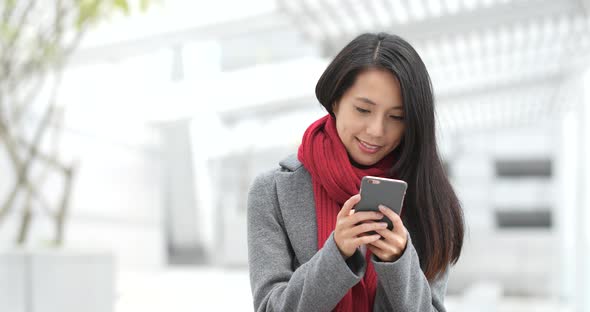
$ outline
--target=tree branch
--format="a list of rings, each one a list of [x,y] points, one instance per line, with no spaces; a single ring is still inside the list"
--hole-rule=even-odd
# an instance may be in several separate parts
[[[2,48],[4,53],[0,54],[4,57],[2,59],[5,71],[5,76],[9,77],[11,74],[12,63],[14,62],[13,53],[15,51],[14,47],[16,43],[21,37],[22,33],[19,30],[23,29],[29,15],[34,11],[33,8],[36,4],[36,0],[29,0],[21,15],[16,22],[14,26],[11,25],[11,20],[6,20],[5,24],[10,26],[11,30],[15,31],[15,35],[10,38]],[[7,55],[3,54],[7,53]]]
[[[30,148],[27,154],[25,152],[26,158],[22,166],[18,167],[17,174],[16,184],[7,201],[3,205],[0,211],[0,220],[5,217],[8,211],[12,205],[17,194],[19,189],[22,187],[27,179],[28,172],[36,155],[37,147],[40,143],[53,113],[55,102],[52,102],[48,107],[36,131],[33,139],[31,145],[36,148]],[[9,138],[9,136],[5,136],[5,138]]]
[[[15,184],[0,208],[0,224],[14,207],[16,198],[24,192],[25,198],[17,241],[22,244],[26,241],[33,216],[33,205],[38,204],[56,223],[55,243],[60,244],[64,241],[64,226],[68,211],[76,165],[67,166],[59,160],[59,140],[63,132],[64,114],[63,106],[58,108],[56,104],[57,92],[62,76],[62,70],[88,28],[111,10],[128,11],[127,0],[52,0],[55,2],[45,2],[34,0],[5,0],[0,5],[0,94],[0,140],[0,144],[6,146],[15,174]],[[57,170],[64,178],[64,186],[60,202],[55,214],[51,214],[51,207],[43,195],[42,188],[50,169]],[[40,86],[45,85],[47,74],[56,74],[47,106],[44,106],[40,119],[34,119],[30,130],[26,115],[33,109],[34,99]],[[52,134],[49,151],[45,152],[41,150],[47,132]],[[35,165],[40,162],[44,164],[40,172]],[[66,32],[72,26],[76,26],[72,33]],[[54,4],[53,8],[48,8],[47,3]]]
[[[76,166],[73,166],[64,171],[65,176],[64,189],[59,209],[56,214],[55,218],[56,224],[56,231],[55,244],[59,245],[63,244],[64,240],[65,226],[65,220],[69,211],[68,209],[69,207],[71,196],[71,192],[73,183],[73,179]]]
[[[27,181],[26,186],[27,191],[28,191],[32,198],[36,199],[37,202],[41,208],[45,213],[48,217],[53,218],[55,217],[55,214],[51,211],[49,202],[47,200],[41,193],[38,189],[34,187],[32,183],[29,182],[31,181]]]
[[[17,238],[17,245],[23,245],[26,241],[28,236],[29,228],[31,223],[32,215],[31,196],[30,192],[27,192],[26,201],[24,207],[23,215],[22,215]]]

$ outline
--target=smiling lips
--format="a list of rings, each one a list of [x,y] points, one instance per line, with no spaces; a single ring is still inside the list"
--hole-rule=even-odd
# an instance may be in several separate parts
[[[361,150],[362,151],[369,154],[373,154],[379,151],[382,146],[377,145],[373,145],[361,140],[357,138],[359,147]]]

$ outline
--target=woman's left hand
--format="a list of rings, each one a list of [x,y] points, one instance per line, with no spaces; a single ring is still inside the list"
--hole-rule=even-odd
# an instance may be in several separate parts
[[[366,245],[369,250],[379,259],[384,262],[392,262],[397,260],[403,253],[407,244],[407,231],[399,215],[392,210],[380,204],[379,210],[393,222],[393,230],[388,229],[376,230],[383,238]]]

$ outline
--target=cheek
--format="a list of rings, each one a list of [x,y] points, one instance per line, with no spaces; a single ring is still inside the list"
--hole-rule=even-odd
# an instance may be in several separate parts
[[[358,126],[352,122],[349,122],[345,123],[337,124],[337,127],[338,133],[342,141],[346,141],[351,139],[351,137],[355,135],[356,130]]]
[[[391,131],[392,135],[389,139],[388,141],[393,145],[396,146],[400,143],[403,138],[404,132],[404,128],[401,128],[401,129],[398,127],[394,129]]]
[[[346,144],[348,140],[349,134],[348,127],[341,123],[337,123],[337,125],[336,126],[338,135],[341,141]]]
[[[347,127],[347,131],[349,135],[357,136],[358,135],[361,133],[365,132],[366,128],[366,127],[365,123],[361,120],[351,120]]]

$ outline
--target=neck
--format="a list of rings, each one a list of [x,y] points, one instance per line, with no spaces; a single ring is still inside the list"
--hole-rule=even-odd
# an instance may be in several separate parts
[[[352,165],[357,168],[362,169],[362,170],[371,168],[373,166],[364,165],[357,163],[349,154],[348,157]]]

